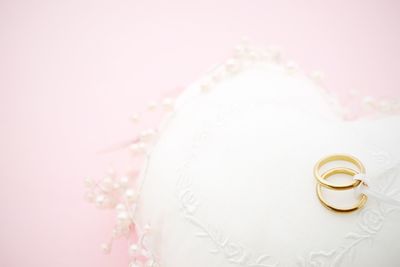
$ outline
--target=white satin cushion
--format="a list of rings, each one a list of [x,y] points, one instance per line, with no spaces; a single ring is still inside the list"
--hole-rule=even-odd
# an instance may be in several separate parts
[[[218,83],[208,92],[202,92],[198,82],[189,87],[178,100],[175,112],[165,124],[158,141],[150,155],[138,209],[139,220],[143,223],[150,223],[152,230],[147,243],[164,267],[296,266],[377,266],[394,267],[400,265],[400,213],[370,197],[364,210],[350,214],[338,214],[330,212],[319,203],[315,193],[315,180],[312,174],[313,165],[322,157],[334,153],[345,153],[357,156],[367,168],[367,175],[376,186],[389,193],[400,188],[398,171],[393,168],[391,175],[381,175],[396,164],[400,157],[400,116],[394,116],[378,119],[362,119],[350,122],[341,120],[327,99],[317,86],[301,74],[289,74],[279,66],[259,64],[246,69]],[[354,194],[350,192],[325,192],[328,199],[337,205],[348,205],[357,200]]]

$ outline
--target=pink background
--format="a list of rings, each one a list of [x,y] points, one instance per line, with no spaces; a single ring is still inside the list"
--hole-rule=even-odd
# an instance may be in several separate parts
[[[0,147],[0,266],[8,267],[25,266],[79,266],[127,266],[128,259],[123,242],[117,244],[115,251],[111,256],[103,256],[99,251],[99,244],[109,236],[112,224],[112,217],[84,202],[83,176],[100,177],[109,162],[120,160],[120,154],[100,155],[95,152],[116,142],[130,138],[136,130],[128,118],[134,111],[143,109],[148,100],[159,99],[163,92],[188,84],[213,64],[225,58],[244,34],[260,44],[278,44],[306,70],[322,69],[326,74],[328,87],[342,94],[350,89],[357,89],[366,94],[388,97],[399,96],[400,70],[400,2],[387,0],[349,1],[242,1],[230,0],[176,1],[100,1],[96,0],[44,1],[1,0],[0,5]]]

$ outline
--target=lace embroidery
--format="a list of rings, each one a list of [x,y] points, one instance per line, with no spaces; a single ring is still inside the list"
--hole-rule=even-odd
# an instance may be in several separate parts
[[[200,204],[199,200],[196,196],[192,188],[192,182],[191,178],[186,172],[191,162],[196,159],[198,149],[201,145],[206,140],[212,129],[222,126],[224,122],[227,118],[224,116],[227,111],[229,116],[241,109],[236,107],[231,108],[219,113],[214,123],[211,127],[204,127],[202,132],[198,136],[194,138],[190,152],[186,160],[178,170],[177,195],[183,216],[188,222],[195,226],[198,231],[195,235],[200,238],[208,239],[214,246],[210,249],[210,253],[215,254],[222,254],[229,262],[240,266],[257,267],[276,267],[281,265],[269,255],[265,253],[257,256],[248,249],[244,248],[241,244],[232,240],[220,230],[200,220],[195,214]],[[306,257],[298,257],[296,264],[299,267],[329,267],[340,266],[346,261],[351,263],[354,259],[356,254],[356,247],[362,243],[368,241],[372,241],[375,235],[381,230],[388,215],[397,209],[379,203],[377,208],[368,208],[363,210],[360,214],[360,218],[357,231],[348,233],[345,237],[342,245],[335,249],[327,251],[323,250],[310,252]],[[400,163],[385,172],[381,177],[380,191],[394,198],[400,197],[400,189],[393,190],[392,186],[396,179],[400,179]],[[383,169],[393,162],[393,158],[387,153],[381,151],[372,153]],[[260,107],[258,104],[251,107]]]
[[[371,208],[364,209],[360,214],[360,220],[358,224],[358,231],[347,234],[342,246],[330,251],[314,251],[310,253],[307,258],[300,258],[298,261],[297,266],[302,267],[321,267],[340,266],[345,262],[350,263],[354,260],[356,252],[356,247],[360,244],[367,241],[372,241],[375,236],[382,228],[386,219],[391,212],[399,211],[395,208],[390,207],[384,204],[378,204],[378,207],[373,209]],[[397,164],[385,172],[383,174],[380,178],[381,182],[380,185],[380,192],[384,193],[391,197],[396,198],[400,197],[400,190],[392,188],[393,183],[398,179],[400,179],[400,164]],[[378,153],[376,154],[379,158],[386,153]],[[381,163],[386,164],[386,161]]]
[[[202,131],[194,140],[189,154],[179,170],[178,171],[177,194],[183,216],[188,222],[195,226],[198,231],[196,234],[197,237],[207,239],[214,245],[209,251],[213,254],[222,254],[230,263],[242,266],[255,267],[276,267],[278,263],[271,263],[272,259],[268,254],[261,254],[259,255],[247,249],[239,243],[233,240],[218,229],[201,221],[195,214],[200,203],[193,191],[191,178],[186,172],[190,164],[197,156],[197,150],[207,138],[211,130],[211,129],[221,127],[227,118],[225,114],[233,115],[240,111],[239,107],[229,106],[218,113],[217,118],[211,127],[203,127],[208,130]],[[252,105],[251,108],[256,108],[260,105]]]

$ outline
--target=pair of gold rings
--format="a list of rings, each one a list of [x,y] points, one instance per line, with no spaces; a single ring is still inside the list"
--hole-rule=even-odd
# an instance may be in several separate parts
[[[326,201],[322,193],[322,186],[328,189],[337,191],[354,189],[361,185],[362,181],[354,179],[351,183],[346,184],[338,185],[327,180],[332,176],[339,174],[348,175],[353,177],[358,174],[365,174],[365,168],[363,164],[356,158],[352,156],[343,154],[334,154],[326,157],[317,162],[314,168],[314,176],[317,181],[316,189],[318,197],[322,205],[328,209],[336,212],[345,213],[356,211],[364,206],[368,198],[365,194],[361,194],[358,202],[354,205],[348,208],[341,208],[335,207]],[[356,170],[352,168],[344,167],[335,167],[321,173],[321,168],[327,164],[336,161],[342,161],[350,163],[358,169]]]

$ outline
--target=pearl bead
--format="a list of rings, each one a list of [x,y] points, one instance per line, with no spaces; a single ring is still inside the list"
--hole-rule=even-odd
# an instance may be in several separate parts
[[[141,132],[140,136],[140,140],[144,142],[148,142],[153,138],[155,134],[155,130],[151,129],[147,129],[149,130],[145,130]]]
[[[114,183],[113,179],[109,177],[105,177],[102,181],[101,184],[101,188],[106,191],[109,191],[113,189]]]
[[[363,103],[363,104],[369,106],[373,106],[375,103],[374,99],[372,99],[374,98],[370,96],[366,96],[365,98],[364,96]]]
[[[130,178],[128,175],[125,175],[121,177],[119,181],[120,185],[123,187],[124,187],[128,186],[131,179]]]
[[[145,231],[143,232],[147,234],[148,233],[149,233],[151,228],[149,224],[146,224],[143,229]]]
[[[291,61],[289,61],[288,63],[287,61],[286,68],[289,74],[293,74],[296,70],[297,68],[297,64],[295,62]]]
[[[133,123],[138,123],[140,119],[140,118],[139,114],[133,114],[130,118]]]
[[[207,81],[205,81],[201,83],[200,86],[201,90],[204,92],[205,92],[209,91],[211,87],[211,83]]]
[[[105,201],[106,203],[106,198],[105,196],[101,194],[102,195],[97,195],[96,198],[95,203],[96,201],[96,205],[100,206],[99,207],[104,205]]]
[[[323,72],[319,71],[313,71],[313,73],[312,71],[310,75],[311,79],[312,79],[316,82],[320,82],[324,80],[324,76]]]
[[[252,49],[251,51],[250,49],[249,55],[249,59],[254,61],[259,59],[259,56],[256,50]]]
[[[115,209],[119,212],[123,212],[126,211],[126,208],[124,204],[120,203],[118,204],[117,204]]]
[[[140,250],[139,246],[136,244],[132,244],[131,246],[130,244],[129,250],[129,254],[132,256],[137,256]]]
[[[389,103],[386,101],[380,101],[379,106],[382,111],[386,112],[390,111],[391,108]]]
[[[156,134],[156,130],[155,130],[151,128],[150,127],[147,131],[147,135],[151,138],[155,136]]]
[[[128,236],[130,232],[130,225],[131,225],[129,221],[130,220],[127,221],[120,224],[121,226],[121,236],[123,236],[128,237]]]
[[[154,111],[157,107],[157,103],[153,101],[149,102],[147,107],[149,111]]]
[[[129,222],[129,214],[125,211],[120,211],[122,212],[118,212],[117,217],[118,222],[123,223]]]
[[[234,57],[235,57],[239,58],[244,56],[245,54],[245,48],[241,45],[239,45],[235,47],[234,50]]]
[[[280,48],[276,46],[271,46],[267,49],[269,49],[271,55],[271,59],[276,63],[280,63],[282,59],[282,55],[281,48]]]
[[[108,243],[102,243],[101,245],[101,249],[104,254],[109,254],[111,251],[111,245],[108,241]]]
[[[113,185],[113,190],[119,190],[121,188],[121,184],[118,182],[114,182]]]
[[[96,204],[98,208],[111,208],[113,205],[113,201],[108,197],[104,195],[98,195],[96,198]]]
[[[134,153],[140,152],[139,151],[139,147],[138,143],[134,143],[129,146],[129,150]]]
[[[214,72],[211,76],[211,80],[214,82],[218,82],[222,79],[223,73],[222,71],[214,71]]]
[[[236,60],[232,59],[231,59],[229,60],[228,60],[225,66],[226,70],[231,73],[234,73],[238,71],[239,69],[239,64]]]
[[[120,231],[118,231],[118,230],[114,228],[112,231],[112,237],[114,238],[118,238],[120,235]]]
[[[155,262],[153,259],[148,259],[145,264],[145,267],[154,267],[156,263]]]
[[[85,178],[84,182],[86,187],[89,188],[93,187],[95,185],[95,181],[93,179],[89,178]]]
[[[125,199],[130,202],[134,202],[137,198],[137,194],[134,190],[130,189],[127,189],[124,194]]]
[[[145,130],[140,133],[140,137],[139,137],[142,142],[146,142],[150,141],[150,136],[148,136],[148,134],[146,130]]]
[[[131,144],[129,148],[132,153],[135,154],[139,154],[145,151],[145,144],[141,142],[137,143],[135,143]]]
[[[172,99],[170,98],[164,98],[162,102],[162,104],[165,110],[167,111],[171,111],[173,109],[174,103]]]

